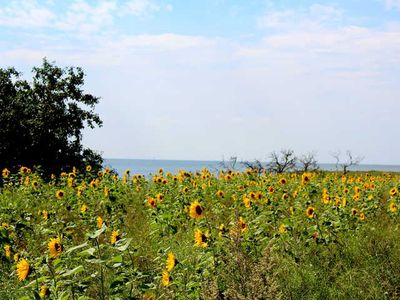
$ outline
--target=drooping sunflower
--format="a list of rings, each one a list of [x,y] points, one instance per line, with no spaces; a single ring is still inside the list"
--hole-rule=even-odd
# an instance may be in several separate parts
[[[251,201],[248,197],[247,198],[245,194],[243,197],[243,202],[246,208],[250,208],[251,206]]]
[[[168,271],[164,271],[162,274],[162,285],[166,287],[170,285],[171,279],[170,275]]]
[[[16,273],[18,277],[19,280],[21,281],[25,280],[30,273],[31,269],[30,270],[30,266],[27,260],[25,259],[23,259],[18,262],[16,267],[17,267]]]
[[[397,212],[398,209],[396,204],[393,202],[392,201],[389,205],[389,208],[390,212],[394,213]]]
[[[120,235],[118,231],[114,230],[113,229],[111,236],[110,241],[113,246],[118,240],[120,240]]]
[[[206,233],[203,233],[200,229],[196,229],[195,232],[194,236],[195,238],[195,246],[204,248],[208,246],[208,239]]]
[[[171,272],[174,268],[176,266],[177,262],[175,255],[171,252],[169,252],[167,257],[166,264],[166,270],[169,272]]]
[[[58,190],[56,193],[56,197],[59,199],[61,199],[65,196],[65,192],[62,190]]]
[[[306,210],[306,215],[308,218],[312,218],[314,217],[315,209],[314,207],[308,207]]]
[[[199,219],[203,217],[204,210],[203,208],[198,201],[194,201],[190,206],[189,213],[191,217],[195,219]]]
[[[50,254],[50,257],[57,257],[62,253],[63,247],[62,245],[59,237],[55,238],[51,238],[49,242],[48,241],[48,246]]]
[[[39,296],[41,299],[45,298],[45,297],[50,295],[50,291],[48,286],[47,285],[43,285],[40,287]]]

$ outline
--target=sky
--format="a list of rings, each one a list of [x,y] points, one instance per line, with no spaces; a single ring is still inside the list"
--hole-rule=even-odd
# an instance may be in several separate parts
[[[96,109],[104,123],[103,127],[84,131],[84,145],[100,152],[107,158],[218,160],[235,156],[243,160],[266,159],[271,151],[290,148],[300,155],[314,150],[320,162],[333,162],[332,152],[349,150],[364,157],[363,163],[400,164],[400,0],[273,1],[261,0],[129,0],[76,0],[68,1],[46,0],[0,0],[0,67],[15,66],[29,80],[31,67],[40,65],[44,57],[60,66],[81,66],[86,74],[84,90],[102,99]]]

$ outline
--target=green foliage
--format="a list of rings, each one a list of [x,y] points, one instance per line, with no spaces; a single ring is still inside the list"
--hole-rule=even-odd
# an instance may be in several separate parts
[[[17,72],[14,68],[0,69],[0,168],[15,168],[21,165],[30,167],[39,166],[45,174],[55,173],[73,166],[80,168],[87,164],[100,168],[102,161],[100,155],[89,149],[84,149],[81,143],[82,139],[82,131],[86,125],[93,129],[96,125],[101,126],[102,122],[93,109],[100,99],[83,91],[84,79],[84,73],[82,69],[73,67],[61,68],[44,59],[42,66],[33,68],[33,81],[29,82],[21,78],[21,73]]]

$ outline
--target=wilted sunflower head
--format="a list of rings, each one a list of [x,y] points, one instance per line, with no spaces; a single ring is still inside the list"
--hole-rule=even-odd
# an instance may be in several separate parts
[[[49,295],[50,295],[50,291],[48,286],[47,285],[43,285],[40,287],[39,296],[42,299]]]
[[[170,285],[171,278],[169,273],[168,271],[164,271],[162,274],[162,285],[166,287]]]

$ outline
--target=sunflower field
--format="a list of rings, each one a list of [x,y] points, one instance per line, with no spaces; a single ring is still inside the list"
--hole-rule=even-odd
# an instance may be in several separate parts
[[[269,174],[258,174],[248,170],[244,172],[224,171],[215,174],[205,169],[196,173],[181,171],[175,175],[161,171],[150,177],[130,174],[128,169],[120,178],[107,168],[97,173],[88,165],[85,170],[73,169],[45,181],[35,172],[24,166],[14,174],[7,169],[2,170],[2,186],[0,190],[0,299],[263,299],[400,299],[399,191],[400,174],[375,172],[342,174],[333,172]]]

